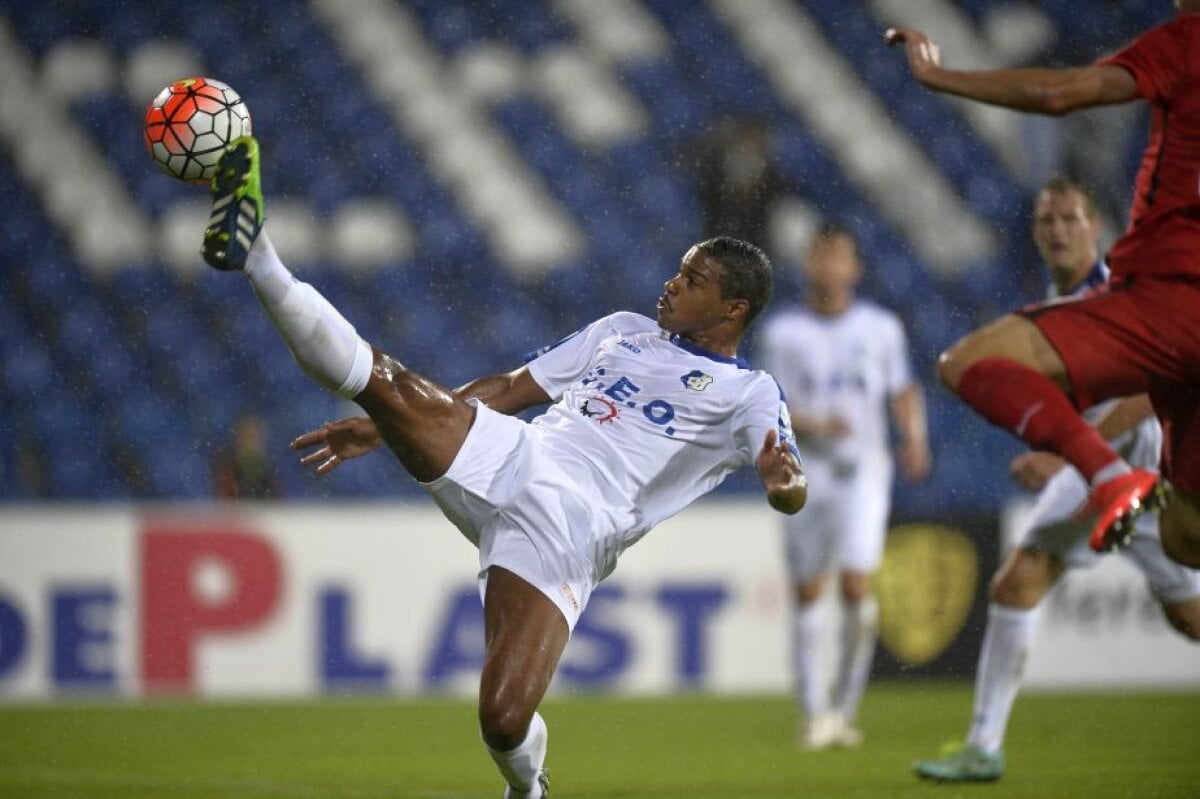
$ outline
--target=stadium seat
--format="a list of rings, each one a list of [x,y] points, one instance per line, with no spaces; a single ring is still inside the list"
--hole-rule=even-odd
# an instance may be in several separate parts
[[[699,207],[692,181],[695,142],[723,115],[746,112],[767,120],[786,189],[807,206],[852,225],[870,267],[863,293],[898,310],[910,324],[914,364],[927,376],[939,350],[971,326],[1029,298],[1030,267],[992,256],[960,264],[959,274],[936,274],[810,122],[787,105],[715,4],[652,0],[636,3],[652,46],[621,49],[597,33],[619,30],[623,3],[584,15],[548,0],[412,0],[401,7],[430,51],[416,61],[384,48],[396,71],[383,81],[339,38],[339,24],[369,35],[375,20],[333,22],[314,4],[172,4],[78,0],[67,15],[57,4],[12,0],[0,12],[37,76],[49,61],[76,46],[128,73],[150,46],[182,42],[198,66],[243,91],[264,149],[268,210],[285,201],[322,227],[362,199],[386,202],[411,232],[412,248],[370,268],[341,263],[333,251],[312,254],[296,271],[326,292],[368,338],[395,350],[411,365],[449,383],[507,367],[525,353],[610,310],[650,312],[684,245],[699,235]],[[45,161],[58,141],[8,115],[0,129],[0,190],[7,199],[0,234],[0,456],[20,439],[46,450],[47,495],[64,499],[201,497],[212,491],[207,459],[239,413],[258,408],[268,415],[276,448],[302,427],[349,410],[302,375],[245,286],[201,271],[202,264],[156,252],[131,253],[126,263],[96,267],[76,225],[61,213],[64,181],[53,203]],[[830,0],[802,4],[831,47],[852,56],[854,79],[923,150],[962,204],[975,210],[1010,248],[1027,237],[1028,196],[1022,185],[955,107],[920,90],[878,44],[878,20],[867,10]],[[517,281],[496,244],[498,229],[540,236],[548,223],[502,216],[481,223],[470,188],[485,187],[504,200],[512,190],[498,163],[457,152],[459,172],[440,168],[438,147],[473,118],[441,100],[478,46],[498,48],[515,68],[511,87],[470,107],[484,122],[478,142],[501,141],[557,212],[577,226],[586,247],[553,258]],[[84,134],[107,178],[152,231],[187,203],[203,202],[203,190],[163,177],[145,156],[138,126],[149,97],[129,97],[132,81],[93,79],[88,92],[66,93],[60,111]],[[603,143],[588,141],[566,123],[555,97],[528,75],[558,55],[583,76],[581,95],[611,78],[645,126]],[[1111,48],[1121,30],[1158,21],[1170,11],[1130,2],[1103,4],[1080,20],[1076,3],[1048,0],[1040,6],[1057,31],[1050,58],[1067,59]],[[931,483],[898,496],[900,510],[950,496],[954,502],[991,502],[1006,489],[993,459],[939,445],[940,464]],[[293,464],[289,454],[277,463],[288,496],[410,496],[420,492],[384,454],[385,465],[318,482]],[[945,442],[983,430],[975,418],[941,398],[931,401],[934,436]],[[980,25],[1003,0],[967,0],[959,5]],[[27,496],[9,471],[0,472],[0,501]],[[104,466],[80,457],[79,440],[103,453]],[[440,129],[426,112],[441,109],[459,121]],[[781,275],[780,296],[796,291],[795,277]],[[721,490],[735,493],[755,488],[736,479]]]

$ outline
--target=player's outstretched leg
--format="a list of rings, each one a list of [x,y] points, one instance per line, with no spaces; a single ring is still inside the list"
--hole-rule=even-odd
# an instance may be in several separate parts
[[[1106,552],[1129,543],[1133,534],[1137,518],[1146,512],[1162,510],[1166,502],[1166,489],[1157,473],[1143,469],[1134,470],[1094,486],[1087,505],[1091,511],[1098,514],[1089,542],[1092,549],[1098,552]]]
[[[544,765],[548,737],[546,725],[536,710],[549,686],[570,635],[569,627],[559,609],[533,585],[508,570],[494,566],[488,570],[484,609],[486,650],[480,685],[479,710],[481,733],[490,754],[507,783],[505,799],[535,799],[546,796],[549,778]]]
[[[281,262],[263,228],[264,206],[260,177],[258,144],[251,136],[236,139],[221,158],[211,184],[212,212],[204,235],[203,256],[210,265],[222,271],[245,271],[267,314],[304,371],[325,388],[347,398],[355,398],[367,385],[374,361],[371,347],[357,335],[353,326],[309,284],[296,280]]]
[[[264,220],[264,205],[261,187],[258,143],[253,137],[245,136],[234,140],[219,160],[217,172],[210,183],[213,201],[209,222],[205,232],[202,252],[205,259],[212,267],[222,270],[240,270],[244,268],[251,247],[261,230]]]
[[[988,782],[998,780],[1004,774],[1005,762],[1003,752],[987,753],[975,746],[968,744],[952,744],[945,748],[941,756],[933,759],[917,761],[912,766],[914,772],[921,778],[941,782]]]

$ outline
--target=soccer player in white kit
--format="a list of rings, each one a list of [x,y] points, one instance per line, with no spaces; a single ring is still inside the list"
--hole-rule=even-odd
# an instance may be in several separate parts
[[[1088,498],[1088,486],[1080,472],[1049,452],[1028,452],[1013,459],[1012,475],[1024,487],[1040,491],[1017,545],[993,578],[988,622],[977,667],[974,710],[966,742],[938,758],[916,762],[912,768],[922,778],[954,782],[997,780],[1004,774],[1005,760],[1002,747],[1007,725],[1034,634],[1039,604],[1067,569],[1090,567],[1100,557],[1087,545],[1092,523],[1075,517]],[[1100,227],[1093,200],[1085,187],[1070,180],[1053,179],[1039,192],[1034,208],[1033,237],[1052,277],[1050,298],[1078,296],[1106,282],[1109,271],[1097,255]],[[1162,550],[1156,513],[1139,516],[1130,545],[1119,551],[1144,573],[1151,593],[1161,603],[1168,621],[1183,634],[1195,639],[1200,637],[1200,573],[1173,562]],[[1085,416],[1133,467],[1157,469],[1163,434],[1145,395],[1105,402],[1086,411]]]
[[[910,373],[906,338],[901,322],[893,313],[854,296],[862,271],[854,237],[846,228],[827,222],[815,234],[804,261],[805,307],[776,313],[764,326],[766,368],[780,381],[792,407],[792,425],[805,453],[805,470],[810,482],[808,510],[785,523],[786,558],[792,589],[791,656],[797,702],[805,719],[796,743],[805,749],[860,745],[863,735],[854,722],[870,670],[877,634],[878,606],[869,588],[869,578],[879,567],[889,515],[893,476],[893,458],[889,441],[889,412],[900,435],[899,461],[906,480],[922,480],[931,468],[922,390]],[[828,576],[837,571],[843,613],[836,675],[830,680],[825,665],[829,653],[821,646],[827,624],[820,598]]]
[[[305,372],[325,387],[357,402],[371,417],[332,422],[295,440],[293,448],[318,447],[301,460],[321,473],[384,442],[479,551],[486,648],[479,695],[479,716],[483,740],[506,782],[505,797],[545,797],[547,728],[537,711],[569,637],[595,586],[612,571],[622,550],[742,466],[754,465],[762,481],[771,507],[792,514],[805,505],[806,485],[779,386],[767,373],[749,369],[736,350],[746,326],[769,300],[772,275],[767,257],[752,245],[726,237],[702,242],[689,249],[658,301],[657,321],[634,313],[613,313],[534,355],[525,366],[450,390],[408,370],[398,360],[368,345],[316,289],[295,279],[278,258],[264,232],[257,142],[248,137],[233,142],[212,182],[213,209],[204,243],[204,257],[215,269],[244,271],[267,313]],[[509,415],[551,401],[552,407],[530,424]]]

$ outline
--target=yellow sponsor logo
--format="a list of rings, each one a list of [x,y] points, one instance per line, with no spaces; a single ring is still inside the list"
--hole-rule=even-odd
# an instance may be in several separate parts
[[[889,534],[880,571],[876,576],[876,588],[880,606],[880,637],[885,646],[906,665],[916,666],[927,664],[941,655],[963,627],[972,606],[978,578],[978,561],[975,545],[966,534],[948,527],[930,524],[912,524],[894,527]]]

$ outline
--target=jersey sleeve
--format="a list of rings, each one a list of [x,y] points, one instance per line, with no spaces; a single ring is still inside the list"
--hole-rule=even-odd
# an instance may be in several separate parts
[[[586,372],[601,342],[615,331],[615,325],[620,313],[604,317],[557,341],[525,356],[525,360],[536,383],[555,401],[565,392],[567,388]]]
[[[910,362],[907,336],[902,323],[898,317],[893,315],[888,317],[887,324],[889,331],[885,366],[886,376],[886,391],[889,396],[894,396],[905,390],[913,381],[912,372]]]
[[[1167,23],[1151,29],[1135,39],[1117,53],[1099,60],[1097,64],[1119,66],[1127,70],[1135,79],[1139,94],[1143,99],[1156,104],[1166,103],[1176,92],[1183,75],[1180,67],[1187,63],[1186,42],[1177,25]]]
[[[738,452],[745,464],[753,464],[768,432],[774,429],[777,433],[779,440],[785,442],[794,456],[800,461],[800,455],[790,421],[790,414],[783,391],[767,373],[760,373],[761,379],[757,380],[735,409],[733,421],[733,433]]]

